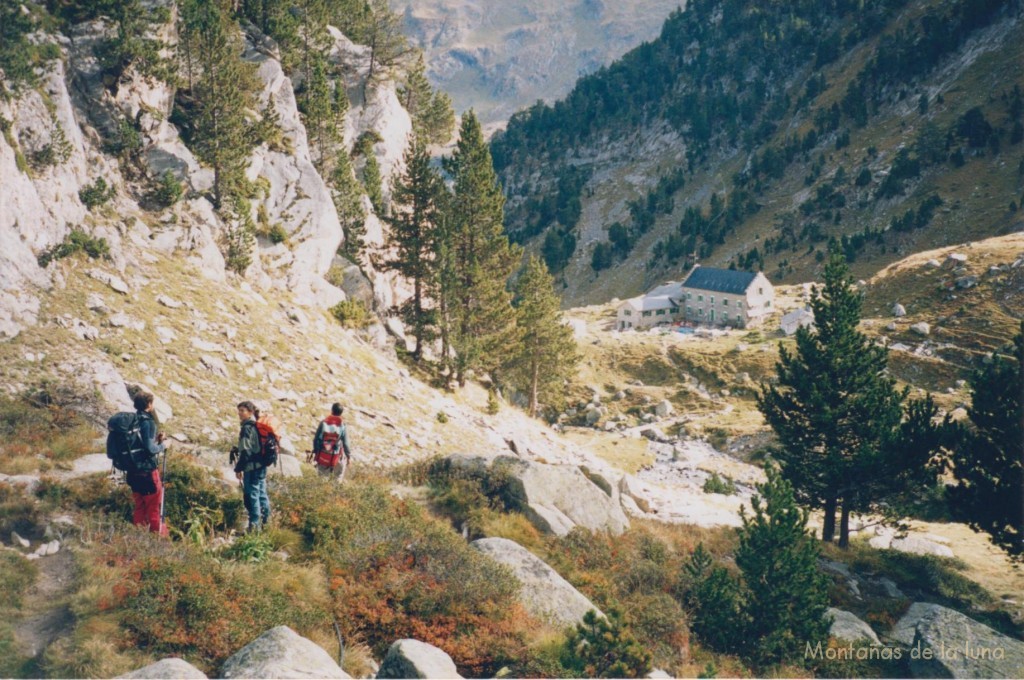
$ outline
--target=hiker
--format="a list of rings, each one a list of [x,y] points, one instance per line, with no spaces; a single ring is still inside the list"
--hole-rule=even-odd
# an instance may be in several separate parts
[[[146,392],[139,392],[133,397],[142,449],[133,469],[126,472],[126,480],[132,491],[134,503],[133,524],[140,526],[149,526],[149,530],[162,536],[168,536],[167,525],[161,520],[164,492],[157,456],[165,452],[164,433],[158,432],[153,416],[154,395]]]
[[[315,434],[312,452],[318,471],[321,475],[343,478],[345,470],[350,460],[351,454],[346,427],[342,418],[343,410],[342,404],[335,402],[331,408],[331,414],[321,421]]]
[[[241,425],[237,450],[232,452],[238,456],[234,469],[237,479],[242,482],[244,501],[249,521],[247,531],[259,531],[269,520],[271,509],[266,486],[267,469],[262,460],[262,447],[257,427],[258,409],[251,401],[243,401],[237,405],[238,415]]]

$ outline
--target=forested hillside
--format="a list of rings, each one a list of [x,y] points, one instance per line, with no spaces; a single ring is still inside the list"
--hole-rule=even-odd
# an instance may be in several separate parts
[[[580,80],[569,97],[551,106],[539,104],[516,115],[491,145],[509,200],[506,223],[512,238],[540,251],[553,271],[563,272],[569,304],[632,294],[679,271],[690,254],[713,264],[763,270],[779,282],[807,278],[819,269],[830,241],[843,250],[862,274],[908,252],[1015,229],[1024,185],[1021,6],[1016,0],[964,0],[948,3],[895,0],[765,3],[742,0],[700,0],[669,16],[658,39],[642,45],[611,66]]]

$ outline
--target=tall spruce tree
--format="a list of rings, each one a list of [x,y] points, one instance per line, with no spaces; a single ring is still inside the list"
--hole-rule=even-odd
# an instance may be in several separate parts
[[[800,503],[824,510],[822,540],[834,540],[836,511],[841,511],[840,546],[848,544],[848,523],[850,512],[867,510],[892,492],[890,475],[902,465],[911,466],[915,462],[889,445],[901,423],[906,392],[897,390],[893,379],[886,374],[887,352],[858,331],[862,295],[854,289],[843,255],[833,252],[826,267],[824,286],[812,292],[811,306],[815,316],[814,329],[800,328],[796,335],[796,354],[781,345],[777,384],[764,385],[758,399],[759,409],[781,442],[776,455]]]
[[[413,295],[401,308],[401,315],[415,338],[415,346],[412,357],[417,361],[421,358],[423,345],[435,337],[435,310],[428,306],[428,298],[434,297],[436,286],[436,241],[440,222],[439,196],[444,190],[441,177],[431,165],[431,159],[423,143],[415,137],[405,156],[405,172],[393,181],[392,214],[387,220],[389,225],[388,244],[396,255],[387,264],[388,268],[398,272],[412,283]]]
[[[337,109],[338,104],[335,92],[327,76],[327,59],[318,52],[309,57],[311,64],[311,74],[304,84],[303,97],[300,101],[300,108],[308,135],[314,164],[320,174],[329,177],[341,140],[341,129],[339,123],[343,122],[343,115],[339,117]]]
[[[463,116],[457,148],[445,164],[452,177],[453,195],[451,200],[449,236],[454,277],[450,290],[455,296],[448,308],[452,321],[450,341],[456,355],[455,377],[460,387],[465,385],[468,370],[493,372],[501,366],[510,349],[508,343],[515,331],[515,316],[507,283],[519,260],[521,251],[510,245],[503,226],[504,197],[479,123],[471,109]]]
[[[741,618],[744,623],[745,656],[763,666],[803,657],[805,645],[826,641],[831,623],[825,618],[829,602],[827,580],[817,567],[818,547],[806,527],[808,513],[796,504],[792,488],[774,465],[766,467],[767,481],[757,486],[758,494],[751,499],[753,514],[748,514],[745,505],[741,510],[742,526],[739,531],[739,544],[736,554],[736,563],[742,573],[745,586],[745,597],[741,606]]]
[[[414,52],[414,48],[402,32],[401,25],[401,17],[392,11],[387,0],[369,0],[368,5],[370,11],[366,13],[366,20],[362,27],[364,32],[363,41],[370,49],[369,69],[364,84],[364,99],[366,94],[365,89],[379,77],[384,76],[401,61]]]
[[[210,0],[206,2],[196,1],[181,3],[181,32],[186,36],[194,63],[200,70],[188,95],[191,100],[190,140],[197,157],[214,170],[213,198],[215,207],[226,207],[226,197],[237,191],[244,176],[244,168],[251,151],[259,140],[258,124],[247,117],[258,108],[256,96],[259,86],[255,73],[255,65],[243,62],[241,35],[232,15],[232,2],[228,0]]]
[[[1012,356],[996,354],[991,363],[977,371],[971,380],[972,404],[969,412],[970,428],[965,430],[951,457],[952,470],[958,484],[948,489],[950,506],[954,515],[968,522],[972,529],[990,534],[993,542],[1018,561],[1024,559],[1024,321],[1014,340]]]
[[[574,374],[580,357],[571,328],[563,323],[559,298],[554,289],[554,282],[543,261],[531,255],[515,287],[516,322],[519,329],[519,336],[511,366],[516,385],[528,396],[528,412],[535,417],[540,403],[559,405],[564,392],[563,383]]]

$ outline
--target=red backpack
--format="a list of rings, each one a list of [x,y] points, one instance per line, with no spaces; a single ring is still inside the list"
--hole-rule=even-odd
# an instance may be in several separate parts
[[[273,416],[267,414],[262,416],[255,422],[260,444],[260,463],[265,467],[272,467],[278,460],[280,438],[277,431],[279,426],[276,420]]]
[[[320,448],[315,454],[315,461],[318,465],[329,468],[334,468],[343,453],[341,436],[344,428],[344,422],[340,416],[331,415],[324,419],[322,441]]]

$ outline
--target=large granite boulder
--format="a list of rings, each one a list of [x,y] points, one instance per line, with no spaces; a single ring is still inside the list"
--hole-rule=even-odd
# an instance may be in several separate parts
[[[909,649],[910,669],[914,677],[977,678],[1024,678],[1024,642],[1009,637],[956,611],[935,604],[918,602],[913,604],[890,632],[889,637]]]
[[[491,473],[505,476],[505,487],[510,500],[539,530],[563,537],[577,526],[596,531],[608,531],[616,535],[623,533],[630,525],[620,503],[586,475],[578,466],[541,464],[508,456],[498,456],[491,467]]]
[[[412,639],[402,639],[393,643],[384,659],[376,676],[377,680],[410,678],[423,679],[454,679],[461,678],[454,663],[447,653],[435,646]]]
[[[118,677],[126,679],[155,680],[206,680],[207,676],[195,666],[180,658],[167,658]]]
[[[287,626],[278,626],[268,631],[227,659],[221,670],[221,678],[273,678],[280,679],[303,678],[351,678],[338,665],[327,652],[311,641],[299,635]]]
[[[473,542],[471,546],[499,563],[509,567],[522,585],[518,598],[532,615],[560,627],[572,626],[581,621],[586,612],[597,607],[546,563],[515,542],[504,538],[484,538]]]
[[[839,640],[844,640],[848,642],[866,642],[876,645],[880,644],[878,637],[872,628],[865,622],[850,612],[830,607],[827,614],[834,618],[830,628],[830,635]]]

